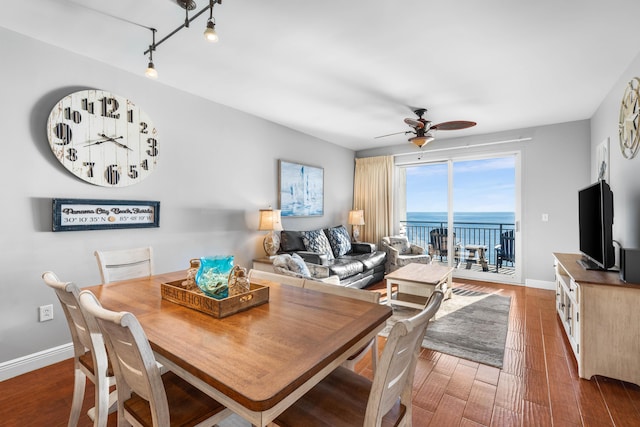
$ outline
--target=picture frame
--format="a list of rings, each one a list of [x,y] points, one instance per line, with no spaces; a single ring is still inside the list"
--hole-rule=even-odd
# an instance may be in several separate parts
[[[160,211],[160,201],[103,200],[93,199],[54,199],[52,201],[52,212],[53,216],[52,231],[56,232],[63,231],[73,231],[107,229],[146,228],[159,227]]]
[[[595,173],[598,180],[604,179],[609,184],[610,170],[610,149],[609,136],[596,147],[596,154]]]
[[[321,216],[324,214],[324,172],[323,168],[300,163],[279,160],[279,207],[282,217],[298,217]]]

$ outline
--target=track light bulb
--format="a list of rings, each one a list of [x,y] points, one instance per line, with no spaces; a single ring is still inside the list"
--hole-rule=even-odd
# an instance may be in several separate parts
[[[157,79],[158,75],[157,71],[154,66],[153,62],[149,62],[148,67],[145,72],[145,76],[152,79]]]
[[[215,24],[210,20],[208,20],[206,28],[204,32],[204,36],[206,40],[213,43],[218,41],[219,39],[217,34],[215,30]]]

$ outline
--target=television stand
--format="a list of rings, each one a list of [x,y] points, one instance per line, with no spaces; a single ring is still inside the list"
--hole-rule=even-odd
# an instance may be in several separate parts
[[[594,375],[600,375],[640,385],[640,364],[637,359],[640,352],[640,285],[621,281],[618,274],[610,271],[594,270],[585,270],[580,262],[581,255],[576,254],[554,253],[556,284],[556,309],[577,364],[580,378],[589,379]]]

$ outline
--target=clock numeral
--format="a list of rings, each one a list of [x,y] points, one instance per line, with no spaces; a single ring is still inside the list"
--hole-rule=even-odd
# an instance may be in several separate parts
[[[102,116],[117,119],[119,119],[120,115],[117,111],[119,109],[119,105],[118,100],[112,97],[108,98],[100,98],[101,106]]]
[[[66,145],[70,143],[72,139],[72,131],[69,125],[65,123],[57,123],[54,129],[55,136],[62,142],[56,142],[57,145]]]
[[[71,148],[67,149],[67,154],[66,158],[70,161],[74,162],[78,159],[77,154],[77,150],[74,148]]]
[[[148,160],[146,159],[142,161],[140,165],[143,170],[147,171],[149,170]]]
[[[147,141],[149,145],[149,149],[145,151],[149,156],[154,157],[158,155],[157,142],[158,141],[154,138],[148,138]]]
[[[94,173],[93,171],[95,164],[95,162],[83,162],[83,166],[87,167],[87,177],[92,178],[94,177]]]
[[[89,102],[87,98],[83,98],[81,101],[81,108],[91,114],[94,114],[94,102]]]
[[[127,113],[127,120],[129,123],[133,123],[134,122],[133,117],[133,110],[128,110]]]
[[[120,179],[120,175],[119,166],[116,164],[112,164],[107,167],[105,171],[105,179],[109,184],[113,185],[117,185]]]
[[[144,122],[140,122],[140,133],[144,134],[148,134],[148,124]]]
[[[137,170],[136,171],[137,166],[135,165],[130,165],[129,167],[129,171],[128,176],[133,179],[138,178],[139,174]]]
[[[71,108],[67,106],[64,110],[64,118],[68,120],[72,120],[73,122],[77,124],[81,122],[81,114],[79,111],[71,110]]]

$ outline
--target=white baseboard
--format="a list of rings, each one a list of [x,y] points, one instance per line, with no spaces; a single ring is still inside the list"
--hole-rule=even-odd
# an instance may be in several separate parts
[[[0,363],[0,382],[23,374],[28,372],[48,366],[73,357],[74,351],[72,342],[52,348],[28,355],[15,359]]]
[[[556,286],[554,282],[530,279],[526,279],[525,282],[525,286],[527,287],[543,289],[550,290],[556,290]]]

